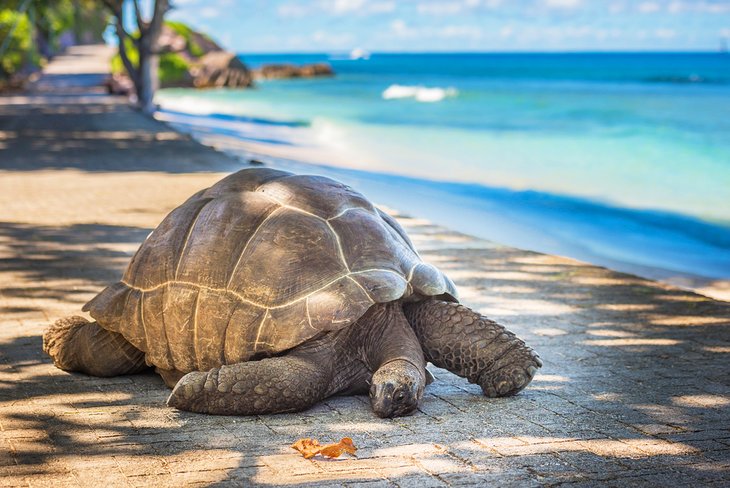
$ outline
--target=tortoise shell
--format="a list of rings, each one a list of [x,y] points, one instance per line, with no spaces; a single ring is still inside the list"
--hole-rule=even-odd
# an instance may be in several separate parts
[[[422,261],[404,231],[394,219],[374,207],[366,198],[346,185],[321,176],[306,176],[270,169],[244,169],[225,178],[213,186],[199,192],[171,212],[146,239],[129,264],[122,280],[106,288],[83,307],[102,327],[122,334],[130,343],[146,353],[147,362],[160,368],[188,372],[274,355],[297,346],[320,333],[344,328],[358,320],[371,305],[406,298],[414,300],[432,296],[456,297],[454,284],[434,267]]]

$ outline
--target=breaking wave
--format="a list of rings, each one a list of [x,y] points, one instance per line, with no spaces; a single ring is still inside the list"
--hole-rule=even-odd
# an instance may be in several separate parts
[[[395,99],[412,98],[420,102],[438,102],[448,97],[454,97],[458,95],[458,91],[452,87],[445,88],[435,87],[427,87],[419,85],[413,86],[393,84],[382,92],[382,98],[386,100]]]

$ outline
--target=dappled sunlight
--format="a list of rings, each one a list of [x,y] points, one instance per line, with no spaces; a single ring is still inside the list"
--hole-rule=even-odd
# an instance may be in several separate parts
[[[603,337],[616,337],[621,338],[636,337],[636,334],[627,331],[610,329],[591,329],[587,330],[587,334],[592,335]]]
[[[657,404],[644,403],[640,404],[631,404],[632,408],[646,415],[650,419],[657,423],[661,424],[665,426],[670,425],[691,425],[696,419],[687,409],[676,406]]]
[[[476,444],[486,447],[503,456],[519,456],[577,451],[589,452],[598,456],[616,458],[636,458],[672,455],[689,455],[698,453],[698,449],[685,444],[658,439],[638,439],[630,438],[608,439],[579,439],[572,437],[548,437],[522,436],[518,439],[507,437],[485,438],[476,438],[470,443],[463,443],[458,446],[463,449],[471,448],[477,450]]]
[[[621,339],[595,339],[582,341],[585,345],[615,347],[630,346],[673,346],[681,343],[682,341],[673,339],[655,338],[623,338]]]
[[[559,315],[568,314],[574,311],[574,308],[568,305],[540,299],[538,298],[518,298],[512,299],[505,297],[496,298],[483,290],[465,286],[460,286],[459,291],[460,299],[466,303],[480,303],[479,311],[487,316],[526,315],[532,314],[539,315]]]
[[[23,134],[39,139],[38,143],[42,143],[44,139],[58,139],[62,138],[66,140],[126,140],[131,139],[136,140],[147,141],[154,140],[158,141],[167,140],[186,140],[190,137],[177,132],[169,131],[163,131],[151,133],[144,131],[137,130],[121,131],[81,131],[67,130],[63,131],[49,130],[28,130]]]
[[[534,376],[533,381],[536,382],[557,382],[562,383],[571,381],[570,378],[564,376],[553,374],[539,374],[539,373]]]
[[[334,423],[327,425],[332,432],[341,432],[345,434],[353,432],[360,432],[362,433],[371,432],[375,433],[380,432],[387,432],[395,430],[396,427],[389,423],[375,422],[350,422],[346,423]]]
[[[573,283],[578,285],[591,286],[601,286],[622,285],[626,285],[626,279],[622,276],[607,276],[577,276],[572,279]]]
[[[655,310],[658,305],[650,304],[632,303],[626,304],[608,303],[603,304],[598,304],[594,307],[601,310],[613,311],[628,312],[644,311]]]
[[[649,317],[651,324],[669,326],[693,326],[716,325],[728,325],[730,321],[727,317],[714,317],[702,315],[653,315]]]
[[[673,397],[671,401],[676,405],[685,407],[704,408],[721,408],[730,405],[730,395],[717,395],[700,394],[696,395],[686,395],[675,397]]]
[[[565,389],[565,383],[572,381],[568,378],[560,375],[544,374],[536,374],[532,381],[530,388],[539,391],[560,391]]]
[[[527,286],[523,286],[506,285],[502,286],[492,286],[491,291],[496,293],[511,294],[523,294],[534,293],[538,292],[538,288]]]
[[[555,337],[567,334],[568,332],[562,329],[553,327],[546,328],[539,328],[533,329],[533,333],[540,336]]]

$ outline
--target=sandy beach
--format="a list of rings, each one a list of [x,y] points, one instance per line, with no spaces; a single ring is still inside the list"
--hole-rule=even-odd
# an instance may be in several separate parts
[[[218,417],[192,414],[165,407],[168,391],[158,376],[151,374],[113,378],[93,378],[56,370],[41,349],[41,331],[56,318],[79,313],[82,305],[122,273],[139,244],[169,211],[193,193],[246,164],[132,110],[123,98],[107,96],[100,84],[108,67],[109,48],[83,46],[55,59],[32,92],[0,99],[0,486],[161,486],[238,484],[245,486],[455,486],[491,484],[499,486],[720,486],[727,482],[730,459],[730,303],[637,277],[565,258],[515,249],[465,235],[389,208],[406,229],[425,260],[438,266],[456,282],[462,302],[508,327],[537,350],[545,364],[530,386],[514,398],[485,399],[476,385],[429,365],[437,381],[428,387],[417,414],[387,421],[373,416],[367,397],[336,397],[300,414],[249,417]],[[350,435],[358,447],[358,457],[333,461],[305,460],[288,446],[297,439],[312,436],[328,442]]]

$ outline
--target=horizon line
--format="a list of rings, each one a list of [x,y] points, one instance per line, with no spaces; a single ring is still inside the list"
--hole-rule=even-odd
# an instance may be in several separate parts
[[[454,50],[432,51],[417,51],[377,50],[367,51],[369,55],[388,54],[408,54],[417,55],[440,54],[542,54],[550,55],[555,54],[673,54],[707,54],[730,55],[730,52],[719,50],[714,50],[582,50],[544,51],[516,50],[508,51],[466,50],[462,51]],[[314,55],[321,54],[325,55],[338,54],[349,54],[353,49],[336,50],[300,51],[234,51],[239,55]]]

